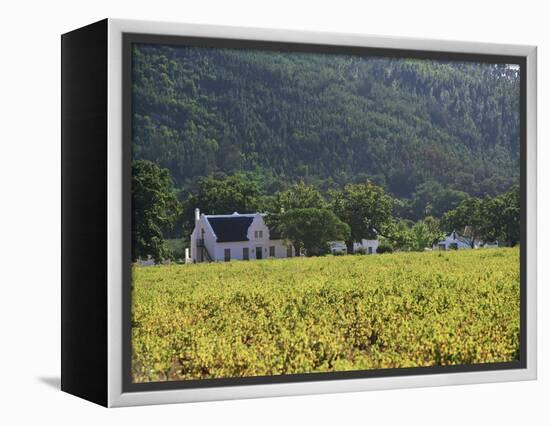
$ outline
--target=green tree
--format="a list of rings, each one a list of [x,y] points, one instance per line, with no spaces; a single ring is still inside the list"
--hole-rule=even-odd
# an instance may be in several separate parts
[[[468,198],[468,193],[445,187],[440,183],[433,180],[429,180],[417,186],[415,191],[412,195],[410,202],[410,210],[407,217],[415,221],[427,216],[441,217],[446,212],[455,208],[461,202]]]
[[[431,248],[435,243],[443,238],[444,234],[440,229],[439,220],[433,217],[429,216],[415,223],[411,230],[412,241],[411,242],[411,249],[417,251],[421,251],[425,248]]]
[[[487,196],[483,201],[482,208],[482,214],[484,219],[484,223],[481,231],[483,239],[487,241],[498,241],[513,246],[520,240],[520,195],[519,186],[515,185],[510,191],[492,198]]]
[[[454,209],[444,215],[441,222],[441,227],[447,232],[454,230],[461,231],[466,228],[473,248],[475,240],[480,239],[487,241],[498,241],[510,245],[515,245],[520,239],[520,195],[519,186],[515,185],[510,191],[494,197],[486,196],[482,198],[470,198],[462,202]]]
[[[331,194],[333,198],[332,203],[333,210],[339,218],[350,226],[350,235],[346,242],[348,246],[352,246],[354,241],[360,241],[364,238],[375,238],[377,233],[384,235],[389,231],[392,224],[392,217],[393,201],[391,197],[386,194],[382,188],[369,182],[361,184],[347,184],[342,191],[332,191]]]
[[[280,228],[281,214],[297,209],[306,209],[308,208],[323,209],[327,207],[327,203],[319,191],[313,186],[306,184],[302,181],[294,184],[286,190],[278,192],[268,200],[266,209],[269,213],[265,218],[266,222],[270,228]]]
[[[477,198],[468,198],[460,203],[456,208],[444,214],[444,215],[441,221],[441,226],[443,230],[448,233],[454,231],[461,233],[463,233],[467,226],[468,229],[468,234],[467,236],[470,240],[470,244],[473,249],[475,241],[482,237],[487,223],[487,217],[483,213],[484,200]]]
[[[315,187],[306,184],[302,181],[294,184],[288,189],[276,194],[274,204],[274,213],[282,211],[286,211],[296,209],[314,208],[321,209],[326,207],[327,203],[319,191]]]
[[[403,219],[399,219],[397,220],[393,220],[386,228],[384,235],[384,240],[389,243],[392,247],[394,249],[402,251],[408,251],[413,249],[414,242],[414,238],[411,227],[411,221]]]
[[[341,221],[333,212],[327,209],[309,208],[287,210],[281,214],[278,229],[283,237],[292,243],[298,254],[303,247],[307,256],[311,256],[325,254],[328,248],[327,243],[333,240],[348,239],[350,231],[349,226]]]
[[[509,245],[513,246],[520,241],[521,231],[520,225],[521,221],[521,198],[519,185],[514,185],[511,190],[495,198],[503,199],[503,206],[504,204],[503,212],[502,233],[505,237],[505,239]]]
[[[167,257],[169,253],[164,242],[163,233],[172,227],[181,213],[181,206],[175,194],[169,171],[160,167],[150,161],[138,160],[132,163],[132,201],[133,205],[132,236],[132,257],[134,261],[138,259],[145,259],[150,255],[157,263]]]
[[[245,213],[256,212],[259,206],[260,199],[262,194],[259,186],[256,182],[251,180],[240,174],[218,178],[211,176],[199,178],[197,190],[190,194],[186,203],[192,212],[196,207],[208,214],[230,214],[234,212]]]

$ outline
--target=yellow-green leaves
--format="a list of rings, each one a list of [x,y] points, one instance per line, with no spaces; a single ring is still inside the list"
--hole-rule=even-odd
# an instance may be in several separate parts
[[[441,253],[401,253],[389,255],[304,258],[211,264],[135,267],[133,273],[132,313],[133,377],[136,382],[305,373],[318,372],[511,361],[517,358],[519,351],[519,250],[502,248]]]

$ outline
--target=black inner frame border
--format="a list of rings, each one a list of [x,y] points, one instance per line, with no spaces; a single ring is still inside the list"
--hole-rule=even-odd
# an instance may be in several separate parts
[[[527,250],[527,179],[526,174],[527,128],[526,124],[527,106],[527,57],[492,54],[476,54],[455,52],[349,46],[304,43],[264,41],[239,39],[122,33],[122,126],[122,151],[123,155],[122,174],[122,251],[122,317],[122,392],[153,391],[285,383],[290,383],[406,376],[520,369],[527,369],[527,272],[526,268]],[[520,352],[519,361],[492,363],[348,371],[336,372],[326,372],[265,376],[239,377],[136,383],[132,381],[131,361],[132,353],[131,330],[131,236],[132,204],[131,190],[133,73],[133,61],[132,48],[134,44],[143,44],[213,48],[250,49],[273,51],[350,55],[486,63],[496,64],[503,63],[520,65],[520,215]]]

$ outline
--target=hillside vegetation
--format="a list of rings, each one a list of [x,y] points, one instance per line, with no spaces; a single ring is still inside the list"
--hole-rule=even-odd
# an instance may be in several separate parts
[[[267,195],[283,189],[290,183],[302,180],[324,191],[353,182],[363,182],[368,178],[396,197],[411,199],[417,194],[445,190],[463,191],[471,196],[495,195],[506,191],[519,180],[519,76],[515,69],[502,65],[332,55],[144,45],[134,46],[133,122],[134,158],[149,160],[169,170],[184,199],[199,177],[243,171],[260,183]]]
[[[132,312],[133,380],[137,382],[252,376],[424,366],[516,361],[519,356],[519,248],[509,248],[423,253],[400,253],[391,255],[308,258],[133,268]]]

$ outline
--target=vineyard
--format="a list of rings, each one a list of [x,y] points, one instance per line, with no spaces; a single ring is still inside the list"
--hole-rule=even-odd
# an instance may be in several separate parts
[[[336,371],[512,361],[518,359],[520,318],[519,251],[516,247],[445,252],[401,253],[385,255],[303,258],[210,264],[134,267],[132,290],[132,373],[135,382],[254,376]]]

